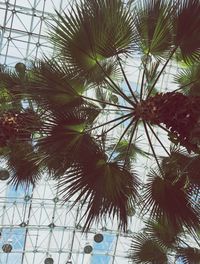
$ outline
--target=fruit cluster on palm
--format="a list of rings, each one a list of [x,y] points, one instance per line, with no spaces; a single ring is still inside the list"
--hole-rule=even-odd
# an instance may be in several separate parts
[[[169,263],[171,257],[176,258],[182,257],[185,263],[200,263],[200,246],[198,241],[200,229],[200,209],[198,205],[200,181],[200,96],[200,0],[154,0],[150,1],[140,0],[132,4],[130,0],[126,4],[119,0],[85,0],[79,2],[72,7],[69,13],[57,14],[57,18],[51,17],[56,23],[51,25],[49,39],[55,46],[55,53],[53,57],[43,59],[34,63],[30,69],[25,69],[22,63],[17,63],[15,71],[0,70],[1,105],[0,112],[1,116],[0,121],[1,132],[0,139],[2,156],[7,159],[8,169],[12,172],[10,182],[16,184],[36,184],[44,172],[48,172],[50,177],[57,180],[64,201],[71,199],[76,203],[86,206],[84,230],[88,230],[93,223],[98,223],[103,217],[117,218],[120,228],[126,230],[128,223],[128,212],[133,208],[147,214],[146,225],[140,234],[135,235],[130,256],[134,263]],[[174,79],[177,84],[177,90],[161,93],[156,85],[169,63],[175,61],[182,66]],[[142,76],[138,94],[129,82],[126,72],[126,62],[129,58],[133,60],[136,53],[141,58]],[[157,165],[147,176],[146,181],[142,182],[143,175],[137,174],[134,167],[136,155],[153,158]],[[151,153],[147,153],[138,147],[135,136],[140,127],[144,129]],[[167,155],[161,157],[157,153],[151,140],[151,134],[156,139]],[[158,128],[168,134],[169,143],[167,147],[156,132]],[[196,246],[188,245],[186,235],[192,237]],[[114,132],[123,126],[120,134]],[[121,83],[122,78],[127,88]]]

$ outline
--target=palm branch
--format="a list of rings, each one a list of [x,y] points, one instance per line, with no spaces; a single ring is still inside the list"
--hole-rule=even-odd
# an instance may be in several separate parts
[[[84,230],[88,230],[91,224],[100,222],[104,216],[109,216],[111,220],[116,217],[119,223],[119,227],[126,231],[128,220],[127,212],[131,206],[133,209],[137,197],[138,179],[135,173],[128,171],[122,166],[114,162],[107,162],[104,157],[99,157],[100,152],[95,154],[87,161],[82,162],[79,164],[74,164],[61,179],[61,186],[64,200],[68,200],[75,196],[74,200],[74,204],[81,200],[83,206],[85,206],[85,221]]]
[[[158,219],[165,219],[176,228],[177,226],[181,227],[182,225],[186,226],[189,230],[193,229],[196,230],[199,228],[200,220],[199,209],[194,207],[193,204],[192,197],[187,192],[187,190],[184,190],[184,186],[178,181],[173,181],[164,175],[163,173],[152,171],[148,178],[148,181],[145,185],[145,190],[143,198],[143,209],[145,212],[149,212],[150,216]]]
[[[67,14],[61,15],[57,13],[59,20],[52,18],[56,22],[56,26],[52,26],[51,41],[57,45],[60,59],[62,58],[67,61],[70,67],[80,75],[85,76],[88,80],[96,82],[103,73],[99,67],[99,63],[108,76],[112,73],[114,65],[111,58],[117,54],[124,53],[132,49],[132,43],[134,39],[133,23],[132,18],[128,11],[119,0],[103,1],[97,0],[95,1],[89,1],[81,2],[80,5],[76,4],[72,9],[69,15]],[[101,78],[105,80],[105,73]]]
[[[179,241],[179,235],[184,232],[183,228],[180,226],[174,225],[169,223],[168,219],[160,218],[162,219],[152,220],[154,219],[147,220],[144,228],[144,232],[148,234],[149,237],[153,238],[159,242],[159,243],[163,244],[166,248],[170,249],[174,249]]]
[[[20,185],[24,185],[26,186],[30,185],[34,185],[40,180],[42,173],[41,169],[37,163],[36,165],[34,160],[37,156],[37,152],[36,154],[33,150],[33,145],[28,142],[17,142],[9,144],[9,151],[7,151],[6,156],[4,153],[3,157],[6,159],[7,163],[7,168],[11,175],[9,180],[9,184],[13,184],[16,188]]]
[[[154,240],[149,236],[142,233],[140,233],[133,236],[131,248],[129,257],[132,262],[132,263],[141,264],[158,264],[162,263],[165,264],[170,262],[168,262],[167,253],[167,249],[163,245],[158,242]]]
[[[135,20],[135,24],[139,38],[138,42],[141,52],[147,55],[151,54],[156,57],[164,56],[168,52],[170,51],[172,44],[172,26],[171,19],[174,11],[170,1],[169,2],[160,0],[156,0],[150,1],[143,0],[137,2],[135,8],[134,12]]]
[[[200,249],[193,247],[180,247],[178,250],[177,254],[177,258],[180,258],[183,263],[186,264],[190,264],[188,263],[194,264],[198,264],[200,261]]]

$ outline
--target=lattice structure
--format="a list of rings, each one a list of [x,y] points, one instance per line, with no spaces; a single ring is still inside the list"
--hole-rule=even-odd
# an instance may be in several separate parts
[[[104,222],[99,226],[93,226],[87,235],[82,233],[80,218],[81,212],[85,209],[77,206],[70,210],[70,202],[63,205],[58,193],[55,182],[48,180],[46,176],[34,189],[31,188],[14,190],[4,181],[0,181],[0,226],[1,230],[0,247],[0,264],[43,264],[46,258],[50,257],[54,259],[54,264],[67,264],[70,257],[73,264],[128,264],[127,256],[131,240],[131,234],[139,229],[141,222],[137,216],[133,216],[129,231],[125,234],[119,232],[116,223]],[[6,67],[14,67],[16,63],[22,62],[29,66],[30,61],[42,57],[44,53],[49,54],[53,53],[53,48],[49,43],[47,39],[48,24],[55,9],[59,11],[63,10],[67,12],[73,2],[72,0],[9,0],[7,1],[0,1],[0,64]],[[140,73],[140,58],[135,57],[128,62],[130,66],[127,70],[127,75],[132,86],[139,90],[142,77]],[[172,75],[169,72],[175,73],[175,68],[170,65],[161,79],[159,84],[162,91],[168,90]],[[140,173],[140,178],[145,178],[146,170],[152,165],[152,161],[140,158],[136,166],[136,170]],[[104,234],[104,240],[100,243],[94,242],[94,234],[99,233]],[[139,143],[146,152],[151,150],[146,140],[141,139]],[[12,249],[11,253],[3,253],[2,246],[7,243],[12,245]],[[157,151],[164,151],[153,136],[151,134],[155,149],[157,146]],[[84,247],[91,244],[93,251],[89,254],[84,253]],[[159,134],[159,138],[162,138],[164,145],[166,141],[166,134]],[[141,130],[138,136],[145,134]]]
[[[1,30],[0,49],[0,56],[1,64],[10,66],[14,66],[18,61],[22,61],[26,63],[36,58],[40,58],[45,51],[45,55],[49,52],[52,52],[52,48],[49,44],[47,40],[46,34],[48,30],[48,22],[52,19],[49,17],[53,14],[55,9],[60,12],[62,10],[68,10],[69,4],[73,4],[73,1],[66,1],[60,0],[56,1],[50,0],[10,0],[6,1],[0,1],[0,14],[1,12],[0,21]]]
[[[137,229],[140,221],[135,220],[131,230],[126,234],[120,233],[117,229],[116,223],[105,222],[99,227],[93,227],[87,235],[83,234],[81,228],[79,207],[70,210],[70,202],[63,205],[58,195],[58,191],[54,182],[44,178],[41,183],[33,190],[31,188],[25,189],[20,188],[16,191],[5,182],[0,181],[0,227],[1,231],[0,246],[0,264],[43,264],[47,257],[52,257],[55,264],[66,264],[70,257],[73,264],[83,263],[102,264],[108,263],[119,264],[128,264],[127,257],[133,230]],[[63,0],[10,0],[6,1],[0,1],[0,64],[6,67],[14,67],[18,62],[22,62],[28,65],[30,61],[42,57],[44,53],[48,54],[53,52],[53,48],[48,42],[47,38],[48,24],[55,9],[59,11],[63,10],[67,11],[70,7],[68,3],[73,4],[73,1]],[[96,243],[93,238],[96,233],[100,233],[104,235],[104,240],[100,243]],[[12,244],[12,249],[11,253],[4,253],[1,247],[5,244]],[[84,247],[88,245],[90,245],[94,248],[91,254],[84,254]],[[134,69],[137,70],[137,64]]]

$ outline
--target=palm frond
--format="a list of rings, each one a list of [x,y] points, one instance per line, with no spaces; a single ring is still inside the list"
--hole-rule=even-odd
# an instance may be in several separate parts
[[[199,164],[200,159],[199,155],[190,155],[186,152],[177,148],[173,148],[172,150],[171,148],[170,156],[162,159],[162,168],[165,174],[165,178],[166,178],[172,181],[186,189],[195,186],[199,188],[200,186],[199,174],[200,168],[200,162]]]
[[[143,0],[141,1],[137,1],[134,13],[135,19],[135,23],[136,27],[139,37],[139,47],[142,53],[147,54],[151,54],[157,57],[164,56],[168,53],[171,48],[172,44],[172,27],[171,18],[173,13],[173,9],[169,0],[169,2],[161,0],[153,0],[151,1]]]
[[[175,82],[179,84],[181,90],[186,94],[193,96],[200,96],[200,65],[198,64],[193,64],[182,70],[174,77]]]
[[[174,37],[175,45],[180,48],[182,58],[186,63],[199,62],[200,56],[200,17],[199,12],[200,14],[200,4],[199,0],[179,0],[178,2],[174,28],[175,28],[175,35]]]
[[[149,175],[147,184],[145,184],[145,192],[143,198],[143,208],[145,208],[146,212],[149,212],[151,217],[158,219],[163,218],[168,220],[172,225],[176,226],[180,226],[185,225],[189,230],[194,229],[198,229],[200,222],[200,213],[199,209],[194,207],[192,201],[186,191],[181,187],[184,187],[177,182],[175,182],[168,179],[170,178],[166,178],[158,172],[152,171]]]
[[[142,233],[140,233],[136,235],[135,234],[133,238],[129,257],[132,262],[132,263],[137,264],[166,264],[168,263],[167,254],[166,256],[167,251],[166,247],[154,240],[149,236]]]
[[[193,247],[183,248],[185,247],[180,247],[179,249],[178,247],[177,254],[177,258],[180,258],[183,264],[199,264],[200,262],[200,249]]]
[[[43,137],[38,140],[36,145],[38,149],[39,154],[37,162],[41,162],[44,166],[48,168],[51,174],[58,177],[64,174],[67,169],[71,166],[71,164],[77,160],[89,159],[94,153],[98,152],[99,147],[95,143],[94,139],[87,134],[84,133],[85,127],[90,126],[96,117],[96,111],[98,115],[98,112],[96,108],[86,108],[76,108],[71,111],[67,110],[58,111],[53,113],[47,113],[44,124],[42,128]]]
[[[37,153],[33,151],[33,147],[30,143],[26,142],[22,143],[14,142],[15,143],[9,145],[9,150],[5,156],[4,156],[7,161],[7,167],[10,172],[11,176],[9,182],[9,183],[13,185],[17,188],[20,185],[34,185],[38,182],[41,177],[42,171],[41,173],[40,167],[36,164],[35,164],[34,160],[37,156]]]
[[[84,228],[86,230],[95,222],[99,222],[103,217],[108,216],[112,219],[116,217],[119,221],[119,225],[124,231],[127,227],[128,210],[130,207],[134,207],[135,200],[137,196],[138,179],[136,175],[128,171],[121,166],[114,162],[107,162],[103,156],[100,159],[99,155],[93,155],[88,162],[75,165],[62,177],[61,184],[62,192],[65,202],[74,196],[74,204],[81,201],[83,206],[86,206],[86,210],[84,216],[86,218]]]
[[[31,99],[36,102],[43,107],[49,106],[47,108],[53,109],[65,107],[71,107],[76,106],[81,104],[83,100],[80,95],[82,94],[85,89],[84,80],[76,76],[76,74],[73,74],[67,66],[61,63],[59,63],[53,59],[45,59],[44,61],[40,61],[36,62],[31,71],[31,80],[27,84],[27,92]]]
[[[171,225],[169,221],[166,219],[164,219],[152,220],[151,219],[147,221],[144,230],[144,232],[148,234],[150,236],[149,237],[153,238],[161,243],[167,248],[173,248],[175,247],[178,240],[178,235],[183,232],[183,230],[181,226],[177,226]]]
[[[98,67],[97,60],[107,73],[109,76],[115,67],[113,63],[109,58],[111,58],[117,54],[121,53],[125,53],[130,50],[134,40],[133,21],[131,15],[120,0],[106,0],[104,1],[96,0],[85,1],[75,5],[72,9],[69,15],[65,13],[62,15],[57,13],[58,19],[52,18],[56,22],[56,26],[52,26],[52,31],[49,38],[55,43],[61,58],[63,58],[77,72],[82,75],[95,82],[97,77],[98,82],[100,81],[99,77],[102,76],[102,80],[106,79],[104,74],[103,76],[102,69]]]

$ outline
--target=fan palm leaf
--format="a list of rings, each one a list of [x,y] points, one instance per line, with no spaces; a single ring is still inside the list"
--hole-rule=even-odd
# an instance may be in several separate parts
[[[92,81],[96,81],[97,76],[97,83],[106,78],[102,71],[101,66],[108,76],[116,68],[111,58],[117,54],[121,53],[125,53],[132,48],[132,44],[134,39],[133,22],[132,18],[129,12],[128,12],[120,0],[107,0],[103,1],[97,0],[95,1],[89,1],[81,2],[80,6],[77,4],[72,9],[69,15],[65,14],[64,15],[58,14],[59,20],[56,20],[56,26],[52,26],[52,31],[50,37],[53,43],[56,43],[60,58],[62,58],[77,72]]]
[[[74,204],[80,201],[86,206],[85,212],[86,222],[85,220],[84,230],[87,230],[95,222],[99,222],[103,217],[108,216],[112,219],[116,217],[119,222],[119,226],[126,231],[128,221],[127,210],[134,205],[137,195],[138,180],[136,175],[128,171],[122,166],[114,162],[107,162],[102,153],[102,157],[99,157],[99,153],[92,156],[88,162],[81,163],[73,166],[62,178],[61,182],[61,186],[64,200],[68,200],[75,195]]]
[[[142,233],[140,233],[136,235],[135,234],[133,238],[129,257],[132,262],[132,263],[137,264],[162,264],[160,263],[166,264],[168,263],[168,259],[166,253],[167,253],[167,249],[165,247],[154,240],[149,236]]]
[[[177,252],[177,258],[180,258],[183,264],[196,264],[200,263],[200,249],[194,247],[190,247],[186,248],[180,247]]]
[[[41,169],[39,165],[35,164],[34,160],[37,156],[37,153],[34,152],[32,144],[27,142],[14,142],[9,145],[9,150],[4,157],[7,161],[7,167],[10,172],[11,176],[9,182],[9,183],[13,185],[17,188],[20,185],[34,185],[38,182],[41,177],[42,173]]]
[[[47,166],[52,175],[57,176],[63,175],[73,162],[82,160],[87,159],[89,160],[94,153],[98,152],[99,148],[92,137],[88,134],[84,133],[85,128],[91,125],[98,112],[96,108],[86,108],[76,108],[70,111],[63,110],[52,113],[47,113],[47,117],[43,119],[46,120],[42,128],[42,132],[44,136],[38,140],[36,145],[40,154],[37,162],[41,162],[42,164]],[[83,155],[84,151],[87,154]]]
[[[192,228],[196,230],[199,228],[200,220],[200,213],[199,209],[194,207],[190,195],[184,190],[183,186],[178,183],[180,182],[175,182],[170,180],[159,173],[152,171],[148,178],[148,181],[145,186],[145,191],[143,199],[144,199],[144,203],[143,207],[149,213],[151,217],[167,219],[173,226],[180,226],[185,225],[189,230]]]
[[[200,65],[196,63],[195,63],[182,70],[175,78],[175,83],[176,81],[179,85],[181,90],[187,94],[193,96],[200,96]]]
[[[199,188],[200,186],[200,178],[199,180],[200,167],[199,163],[200,159],[199,155],[188,155],[185,151],[173,148],[170,153],[170,156],[162,159],[162,169],[163,169],[165,173],[165,177],[171,180],[172,181],[179,183],[182,187],[188,188],[193,187],[195,186]]]
[[[174,248],[176,245],[178,241],[178,238],[179,234],[183,232],[183,230],[181,226],[177,226],[171,225],[169,221],[167,219],[153,220],[150,219],[146,224],[144,230],[149,236],[149,237],[153,238],[161,243],[167,248]]]
[[[136,16],[135,23],[136,27],[139,37],[139,46],[142,53],[147,54],[151,54],[157,57],[163,56],[170,51],[172,44],[172,27],[171,18],[173,14],[173,9],[170,1],[154,0],[151,1],[143,0],[141,1],[137,1],[134,13],[135,18]]]
[[[38,61],[33,67],[31,71],[31,81],[27,82],[28,95],[30,95],[33,100],[43,107],[47,107],[51,109],[57,108],[68,107],[72,107],[75,105],[80,105],[83,101],[80,96],[85,88],[83,79],[79,78],[72,73],[65,65],[54,60],[45,59],[44,61]]]
[[[200,56],[200,14],[200,4],[199,0],[179,0],[178,2],[177,9],[174,21],[174,30],[175,28],[174,40],[175,46],[179,47],[183,60],[187,63],[196,62],[194,61],[199,62]]]

